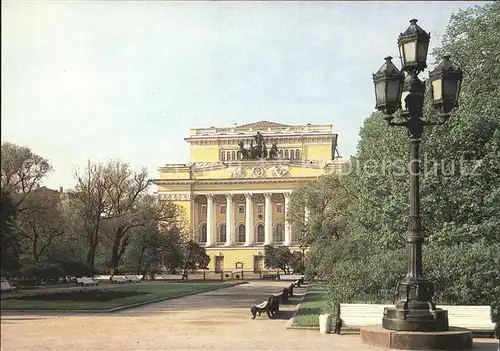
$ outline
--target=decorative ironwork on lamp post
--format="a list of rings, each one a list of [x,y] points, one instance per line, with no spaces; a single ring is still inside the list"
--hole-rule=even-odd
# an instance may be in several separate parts
[[[448,120],[451,110],[457,106],[462,74],[461,69],[450,61],[450,56],[444,56],[442,61],[429,75],[433,106],[440,111],[440,120],[436,122],[427,121],[422,117],[426,86],[417,76],[428,66],[426,62],[430,35],[417,25],[417,19],[412,19],[407,30],[399,36],[398,42],[404,75],[392,62],[392,57],[385,57],[386,62],[373,76],[377,109],[385,114],[384,118],[390,126],[401,126],[407,128],[411,153],[410,182],[410,220],[406,239],[408,255],[407,275],[397,284],[398,301],[394,307],[384,309],[382,326],[387,329],[402,331],[444,331],[449,329],[447,311],[437,309],[432,300],[434,293],[434,286],[432,282],[424,278],[422,272],[422,244],[424,240],[422,235],[419,184],[419,152],[420,140],[425,126],[443,124]],[[393,122],[393,115],[399,108],[401,112],[401,121]]]

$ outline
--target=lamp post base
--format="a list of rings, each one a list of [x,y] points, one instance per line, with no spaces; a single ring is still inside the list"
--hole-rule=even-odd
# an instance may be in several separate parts
[[[472,349],[473,343],[472,335],[471,331],[463,328],[450,327],[448,331],[421,332],[401,331],[396,331],[384,329],[379,325],[373,326],[365,326],[360,328],[360,336],[363,343],[369,345],[380,347],[387,349],[408,350],[467,350]]]
[[[399,283],[397,289],[399,300],[394,307],[384,309],[384,314],[382,322],[383,327],[390,330],[423,332],[434,331],[444,331],[448,330],[448,318],[447,311],[440,309],[436,309],[435,305],[432,301],[432,297],[434,293],[434,287],[432,282],[424,278],[414,279],[407,277]]]
[[[413,310],[395,307],[385,308],[382,323],[383,328],[396,331],[408,331],[421,332],[442,331],[446,331],[449,329],[448,324],[448,315],[446,310],[439,309],[429,310]]]

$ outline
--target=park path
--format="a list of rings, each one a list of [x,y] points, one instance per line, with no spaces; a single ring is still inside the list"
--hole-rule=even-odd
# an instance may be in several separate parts
[[[51,315],[37,314],[15,314],[1,315],[1,350],[331,350],[380,350],[362,344],[357,335],[323,335],[316,331],[304,330],[289,330],[285,329],[305,289],[299,287],[293,292],[300,297],[293,298],[291,303],[280,307],[281,312],[276,319],[269,319],[264,315],[252,321],[249,309],[252,305],[265,299],[270,293],[279,291],[287,282],[253,282],[245,284],[152,304],[111,314],[84,315],[80,314]],[[474,350],[497,350],[493,343],[482,343]]]

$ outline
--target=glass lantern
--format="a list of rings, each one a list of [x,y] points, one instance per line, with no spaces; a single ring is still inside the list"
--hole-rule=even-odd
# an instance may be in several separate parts
[[[383,112],[387,115],[391,115],[399,108],[402,85],[403,79],[403,75],[392,62],[392,56],[385,57],[386,61],[373,76],[374,85],[375,89],[376,109]]]
[[[419,72],[423,71],[427,66],[426,62],[430,38],[430,34],[426,33],[423,29],[416,24],[418,20],[412,19],[408,28],[404,33],[401,33],[398,39],[398,43],[400,54],[402,61],[402,69],[406,71],[415,70]]]
[[[432,99],[434,107],[444,113],[447,114],[458,105],[458,100],[462,78],[462,72],[460,67],[451,62],[449,55],[445,55],[440,63],[433,71],[429,73],[429,78],[431,85]]]

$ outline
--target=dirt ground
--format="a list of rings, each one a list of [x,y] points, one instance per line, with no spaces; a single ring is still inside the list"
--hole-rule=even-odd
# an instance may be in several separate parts
[[[363,345],[358,335],[325,335],[313,330],[289,330],[285,329],[296,308],[300,298],[293,298],[292,303],[279,307],[282,311],[277,318],[270,320],[264,315],[255,320],[251,319],[250,308],[253,304],[263,301],[270,293],[278,291],[287,282],[251,282],[251,283],[152,304],[115,313],[97,314],[1,313],[1,350],[316,350],[382,350]],[[497,350],[496,341],[491,339],[474,339],[474,350],[489,351]],[[299,288],[294,291],[299,297],[306,290]]]

